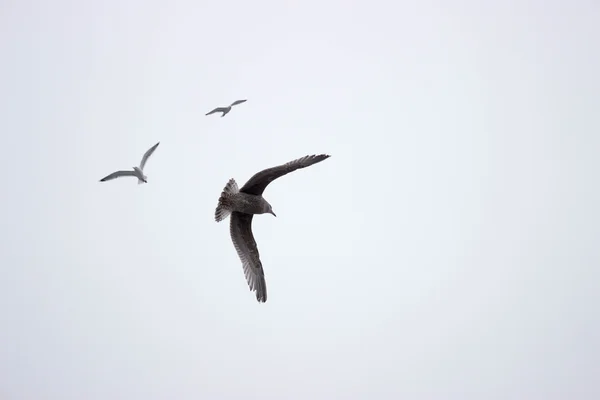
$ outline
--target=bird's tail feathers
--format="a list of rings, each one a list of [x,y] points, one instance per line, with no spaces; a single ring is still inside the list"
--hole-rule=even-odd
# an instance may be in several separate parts
[[[232,213],[231,206],[231,196],[239,192],[238,185],[234,179],[230,179],[224,188],[220,196],[218,201],[218,205],[215,211],[215,219],[217,223],[228,217]]]

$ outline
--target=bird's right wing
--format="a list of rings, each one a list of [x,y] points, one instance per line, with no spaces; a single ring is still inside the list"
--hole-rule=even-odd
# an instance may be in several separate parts
[[[243,103],[247,101],[247,99],[243,99],[245,100],[237,100],[232,103],[231,106],[233,106]]]
[[[144,171],[143,170],[145,165],[148,159],[153,153],[156,149],[160,143],[161,142],[158,142],[148,150],[147,151],[143,156],[140,165],[140,170]]]
[[[240,190],[242,192],[255,195],[262,195],[262,194],[269,183],[280,177],[298,169],[307,167],[322,161],[330,157],[330,155],[323,154],[319,155],[306,156],[289,162],[282,165],[267,169],[257,173],[248,180]]]
[[[256,243],[254,239],[251,227],[253,215],[237,212],[232,212],[231,216],[230,229],[231,238],[235,248],[242,263],[245,276],[251,291],[256,291],[256,297],[259,302],[266,302],[267,296],[266,284],[262,265]]]
[[[100,182],[103,182],[118,178],[120,177],[131,176],[135,177],[136,175],[134,171],[117,171],[101,179]]]
[[[215,108],[215,109],[211,111],[204,115],[210,115],[217,112],[224,112],[228,109],[223,107],[222,107],[219,107]]]

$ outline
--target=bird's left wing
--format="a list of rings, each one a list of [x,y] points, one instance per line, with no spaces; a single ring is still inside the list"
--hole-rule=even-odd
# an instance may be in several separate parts
[[[243,99],[245,100],[237,100],[232,103],[231,106],[233,106],[243,103],[247,101],[247,99]]]
[[[267,298],[267,293],[265,277],[257,246],[253,236],[251,227],[253,215],[239,212],[231,212],[230,233],[234,246],[241,261],[246,279],[251,291],[256,291],[256,297],[259,302],[266,302]]]

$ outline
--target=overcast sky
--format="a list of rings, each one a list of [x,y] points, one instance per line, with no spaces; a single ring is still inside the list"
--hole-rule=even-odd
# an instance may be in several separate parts
[[[8,400],[299,399],[600,399],[600,225],[598,173],[600,165],[600,5],[594,1],[348,1],[73,1],[5,0],[0,3],[0,113],[2,188],[0,199],[0,398]],[[308,154],[330,153],[332,158],[274,181],[263,194],[278,215],[255,216],[253,229],[266,275],[268,301],[261,305],[249,290],[229,234],[229,220],[216,224],[213,214],[221,191],[231,177],[241,186],[256,172]],[[147,185],[126,178],[104,183],[97,180],[114,171],[138,165],[143,153],[159,140],[161,144],[146,165]],[[238,99],[249,99],[223,118],[204,113]]]

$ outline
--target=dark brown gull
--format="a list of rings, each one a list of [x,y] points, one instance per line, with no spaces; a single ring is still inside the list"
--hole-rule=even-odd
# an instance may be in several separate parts
[[[143,174],[143,170],[148,159],[153,153],[161,142],[158,142],[148,150],[146,152],[143,156],[139,167],[135,166],[133,167],[133,171],[117,171],[101,179],[100,182],[105,182],[117,178],[127,176],[138,177],[138,184],[147,183],[147,176]]]
[[[233,105],[234,106],[243,103],[247,101],[246,99],[242,100],[237,100],[235,101],[230,105],[226,107],[218,107],[211,111],[204,115],[206,115],[207,116],[217,112],[222,112],[221,118],[222,117],[223,117],[228,113],[231,111]]]
[[[275,216],[271,205],[261,196],[267,185],[276,179],[298,169],[307,167],[327,159],[330,155],[321,154],[306,156],[276,167],[266,169],[252,176],[240,190],[235,180],[231,178],[224,188],[218,201],[218,205],[215,211],[215,220],[219,222],[231,215],[230,228],[230,233],[234,246],[241,261],[246,279],[251,291],[255,291],[258,302],[267,302],[267,292],[264,272],[255,240],[252,231],[251,225],[254,214],[260,214],[269,213]]]

